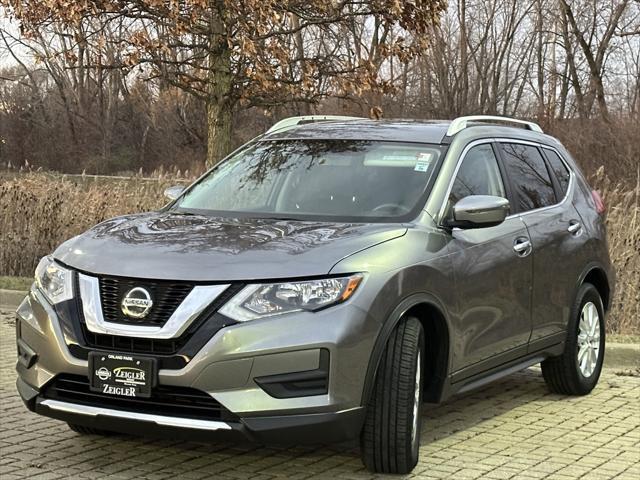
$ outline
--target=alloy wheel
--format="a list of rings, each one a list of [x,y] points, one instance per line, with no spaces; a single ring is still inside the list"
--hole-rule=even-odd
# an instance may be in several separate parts
[[[600,353],[600,317],[596,305],[592,302],[586,302],[583,307],[580,315],[577,346],[577,362],[583,376],[586,378],[590,377],[595,371]]]

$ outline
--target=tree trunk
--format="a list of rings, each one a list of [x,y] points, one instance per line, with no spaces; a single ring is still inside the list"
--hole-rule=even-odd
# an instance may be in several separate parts
[[[594,97],[597,102],[602,119],[608,122],[610,121],[603,83],[603,75],[606,59],[606,52],[609,51],[609,45],[619,21],[627,6],[629,0],[624,0],[616,6],[609,19],[599,44],[594,54],[593,50],[592,39],[587,40],[584,33],[580,29],[573,12],[566,0],[562,0],[562,4],[566,17],[581,48],[586,60],[590,75],[590,95],[591,101],[589,105],[591,107]],[[594,3],[594,9],[596,9],[596,3]]]
[[[608,109],[605,97],[604,87],[601,74],[593,75],[593,80],[595,87],[596,98],[601,116],[605,122],[609,122],[610,120]]]
[[[565,120],[565,115],[567,104],[567,100],[569,89],[569,81],[570,83],[569,74],[569,69],[568,62],[564,62],[563,72],[561,78],[561,83],[559,103],[559,107],[558,120]]]
[[[210,96],[207,105],[207,118],[208,128],[207,155],[206,164],[208,168],[212,167],[221,161],[232,150],[232,108],[228,100],[224,100],[219,103],[217,96]]]
[[[544,73],[545,69],[544,60],[544,31],[542,0],[538,0],[537,5],[537,21],[536,26],[537,44],[536,48],[537,66],[537,85],[538,107],[537,118],[539,123],[544,124],[546,123],[545,114],[545,80]]]
[[[560,18],[562,30],[563,45],[566,55],[566,63],[570,76],[571,83],[573,87],[579,116],[582,119],[589,118],[589,112],[587,108],[584,96],[577,71],[574,52],[573,42],[569,34],[569,21],[566,9],[562,3],[560,13]]]
[[[207,114],[208,133],[206,166],[210,168],[218,163],[231,151],[232,145],[231,133],[232,129],[232,113],[234,101],[232,97],[233,80],[231,70],[231,52],[227,43],[225,27],[223,19],[224,9],[223,2],[217,2],[216,8],[212,8],[212,14],[210,27],[211,31],[209,38],[209,60],[208,79]]]
[[[460,74],[461,78],[461,87],[459,93],[459,103],[454,107],[456,110],[456,114],[463,114],[469,111],[468,104],[469,78],[468,58],[467,49],[468,43],[466,17],[466,0],[461,0],[458,7],[459,11],[460,31],[460,52],[461,70]]]

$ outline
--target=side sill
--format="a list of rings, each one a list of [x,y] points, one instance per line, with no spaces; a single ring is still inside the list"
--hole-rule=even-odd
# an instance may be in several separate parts
[[[445,386],[442,396],[441,401],[443,401],[455,394],[469,391],[480,387],[516,372],[527,368],[541,362],[547,358],[560,355],[564,352],[565,345],[563,341],[531,352],[515,359],[509,360],[497,366],[452,383],[452,376]]]
[[[480,387],[516,372],[520,371],[543,361],[547,357],[543,356],[535,356],[499,371],[482,376],[474,380],[473,377],[465,381],[461,382],[461,386],[455,393],[463,393]]]
[[[557,333],[543,337],[530,342],[528,348],[528,352],[532,352],[544,350],[548,348],[552,348],[559,344],[564,344],[567,336],[567,331]],[[562,351],[556,354],[558,355],[562,354]]]

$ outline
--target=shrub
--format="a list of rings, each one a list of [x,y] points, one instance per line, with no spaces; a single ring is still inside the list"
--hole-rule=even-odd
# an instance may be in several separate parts
[[[636,178],[635,187],[627,187],[628,182],[614,184],[604,173],[602,166],[596,173],[591,183],[602,193],[608,210],[606,220],[610,255],[617,273],[616,288],[610,313],[607,320],[609,332],[616,333],[640,334],[640,173]]]
[[[151,181],[138,179],[101,181],[84,179],[77,181],[39,173],[28,173],[3,182],[0,186],[0,222],[2,229],[0,236],[0,275],[31,276],[39,259],[49,253],[65,240],[108,218],[128,213],[157,209],[164,204],[163,189],[176,182],[167,180]]]

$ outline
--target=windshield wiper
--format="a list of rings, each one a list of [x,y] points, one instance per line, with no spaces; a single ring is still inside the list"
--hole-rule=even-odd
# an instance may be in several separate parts
[[[278,217],[273,216],[270,216],[266,217],[261,217],[263,218],[272,220],[291,221],[305,221],[305,220],[298,218],[291,217],[277,216]]]
[[[168,210],[168,213],[173,215],[188,216],[194,216],[197,214],[184,210]]]

